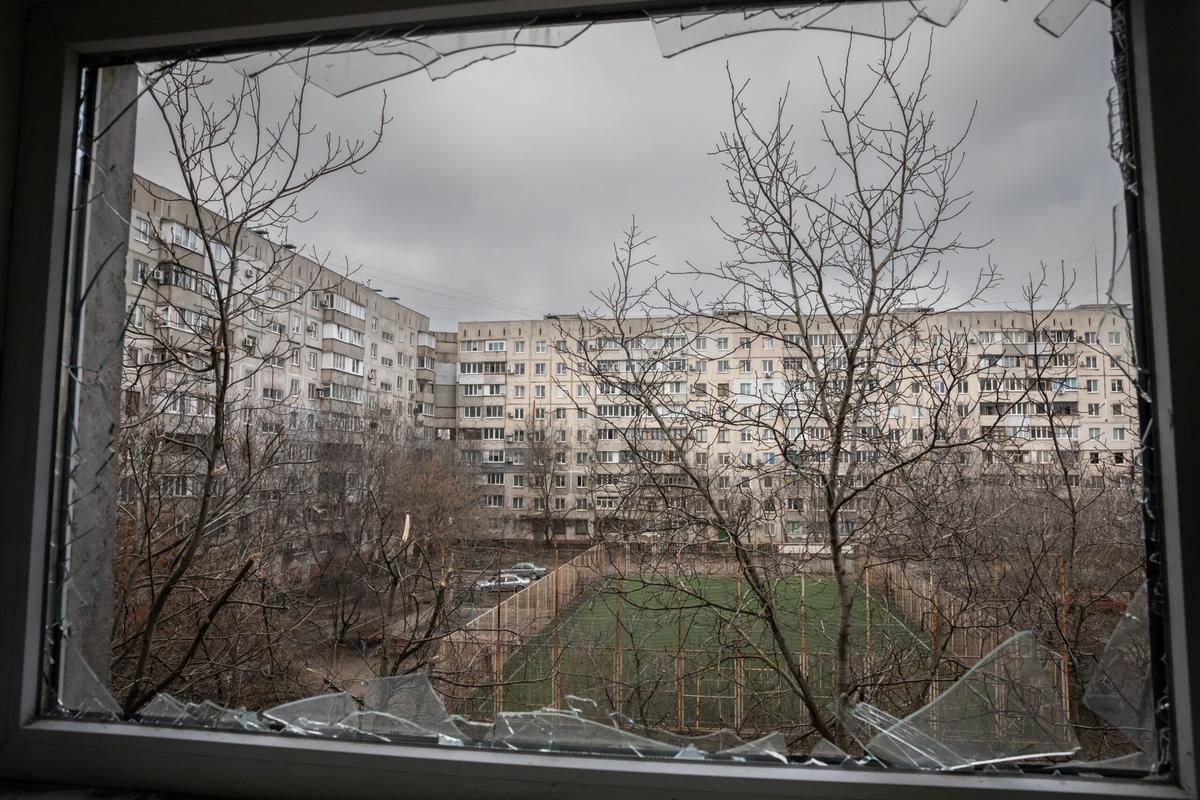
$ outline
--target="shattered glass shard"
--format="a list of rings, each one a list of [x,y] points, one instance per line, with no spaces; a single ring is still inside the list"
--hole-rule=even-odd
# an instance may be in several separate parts
[[[160,725],[195,725],[200,721],[188,712],[188,705],[165,693],[159,693],[137,713],[139,718],[142,722]]]
[[[583,717],[574,712],[548,709],[534,712],[502,712],[494,722],[492,734],[487,741],[488,745],[516,750],[530,750],[543,752],[622,753],[638,756],[676,757],[683,748],[624,731],[616,727]]]
[[[507,57],[521,48],[559,48],[571,43],[592,26],[591,21],[548,26],[531,21],[524,25],[499,29],[427,34],[387,30],[364,34],[352,40],[320,45],[314,42],[284,51],[211,57],[203,60],[227,64],[244,76],[253,77],[284,64],[322,90],[339,97],[423,70],[432,81],[445,78],[472,64]],[[674,15],[648,15],[662,55],[668,58],[701,46],[751,32],[815,29],[859,34],[890,40],[903,35],[918,19],[942,27],[949,25],[963,9],[967,0],[874,0],[851,3],[813,3]],[[1037,24],[1059,37],[1093,0],[1052,0],[1037,17]]]
[[[409,42],[405,42],[411,52],[402,52],[398,49],[376,55],[373,48],[370,53],[356,53],[354,57],[347,53],[328,53],[313,56],[308,65],[308,78],[313,84],[334,96],[338,97],[422,70],[428,62],[436,59],[437,55],[424,46]],[[303,74],[303,64],[293,61],[287,65],[298,74]],[[422,60],[421,55],[428,56],[428,61]]]
[[[942,27],[951,23],[965,5],[966,0],[914,0],[907,2],[892,0],[877,0],[873,2],[837,4],[806,4],[773,8],[666,16],[650,16],[662,56],[670,57],[702,45],[745,34],[772,31],[815,29],[854,33],[886,39],[894,39],[903,34],[918,18]]]
[[[969,766],[971,762],[919,728],[912,726],[872,705],[860,702],[845,710],[849,717],[842,719],[865,752],[887,766],[896,766],[920,769],[952,770]]]
[[[809,754],[812,758],[825,763],[841,763],[849,758],[848,754],[836,745],[826,739],[822,738],[810,749]]]
[[[337,97],[423,70],[431,80],[439,80],[479,61],[498,59],[514,53],[519,48],[558,48],[572,42],[591,26],[591,22],[561,25],[531,25],[488,30],[433,34],[408,33],[384,38],[379,35],[326,46],[301,48],[276,53],[260,54],[230,62],[236,70],[247,76],[255,76],[274,66],[286,65],[298,75],[308,77],[312,84]]]
[[[932,24],[944,27],[950,24],[965,7],[967,0],[912,0],[912,4],[922,19]]]
[[[441,698],[434,689],[425,672],[366,680],[359,683],[364,710],[400,720],[427,734],[432,733],[462,742],[465,737],[446,710]],[[367,718],[367,722],[385,727],[392,723],[382,718]]]
[[[464,50],[445,54],[424,68],[431,80],[438,80],[448,77],[456,72],[480,61],[500,59],[516,52],[516,47],[510,44]]]
[[[387,713],[376,711],[356,711],[342,720],[338,726],[384,741],[396,741],[414,738],[432,740],[442,744],[463,745],[463,735],[449,736],[424,727],[410,720]]]
[[[737,760],[776,760],[784,763],[788,762],[786,738],[780,732],[774,732],[743,744],[721,750],[712,754],[712,758],[721,758]]]
[[[637,734],[680,748],[680,753],[677,758],[693,757],[690,753],[695,752],[700,757],[745,761],[756,760],[788,761],[787,740],[781,733],[774,732],[749,742],[730,729],[723,729],[699,736],[688,736],[674,733],[670,731],[638,728]]]
[[[520,29],[513,42],[516,46],[542,47],[556,48],[564,46],[572,42],[592,26],[591,22],[574,24],[531,26]]]
[[[854,33],[889,40],[897,38],[905,32],[920,16],[916,8],[910,2],[894,2],[890,0],[878,0],[871,2],[838,4],[827,14],[804,26],[811,28]]]
[[[1115,727],[1153,761],[1157,760],[1158,751],[1155,737],[1153,713],[1153,692],[1150,671],[1151,663],[1148,630],[1148,589],[1143,585],[1133,598],[1113,631],[1083,695],[1084,704]]]
[[[1093,0],[1051,0],[1035,19],[1036,24],[1056,37],[1062,36]]]
[[[263,712],[263,716],[287,726],[314,723],[322,725],[335,725],[358,709],[353,697],[347,691],[305,698],[276,706]]]
[[[866,752],[889,765],[921,769],[951,770],[997,762],[1071,756],[1080,746],[1063,708],[1061,695],[1042,669],[1036,637],[1031,631],[1020,631],[998,646],[933,701],[901,721],[863,702],[849,707],[846,711],[865,729],[878,731],[871,739],[861,742]]]
[[[799,30],[805,27],[809,17],[805,14],[829,14],[829,8],[806,7],[798,10],[795,15],[784,17],[774,13],[762,13],[747,15],[740,11],[732,11],[715,14],[707,13],[650,18],[662,57],[669,58],[697,47],[737,36],[767,31]]]
[[[116,720],[121,718],[121,707],[69,637],[63,637],[61,645],[62,659],[61,670],[64,674],[71,675],[71,679],[63,686],[63,695],[56,698],[60,712],[68,716]]]
[[[492,723],[469,720],[457,715],[451,718],[459,732],[458,738],[465,742],[480,744],[484,743],[490,738],[492,731]]]
[[[208,727],[252,731],[268,731],[272,728],[255,713],[244,708],[229,708],[208,700],[195,704],[190,702],[187,706],[187,713],[200,724]]]

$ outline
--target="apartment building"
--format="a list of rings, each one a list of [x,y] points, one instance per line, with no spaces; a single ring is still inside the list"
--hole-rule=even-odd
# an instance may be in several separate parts
[[[765,495],[785,482],[790,465],[819,461],[830,432],[798,399],[826,374],[835,377],[819,391],[835,388],[846,360],[831,326],[814,318],[801,327],[783,320],[752,320],[735,312],[724,325],[719,318],[623,320],[619,336],[611,320],[584,320],[568,314],[538,320],[475,321],[458,324],[457,437],[467,457],[478,463],[495,532],[516,536],[538,535],[548,525],[555,536],[582,537],[629,505],[629,485],[613,477],[648,461],[667,474],[682,461],[709,476],[717,490],[732,492],[748,486]],[[1086,482],[1117,473],[1136,459],[1137,420],[1129,327],[1119,308],[1097,305],[1021,314],[1005,310],[917,314],[921,323],[873,355],[871,374],[885,382],[850,433],[860,440],[840,455],[847,462],[871,464],[887,449],[893,456],[931,441],[966,442],[960,458],[974,463],[982,476],[1012,467],[1032,471],[1070,456],[1074,481]],[[765,533],[785,543],[805,539],[804,501],[784,496]],[[653,391],[656,418],[647,424],[645,394]],[[755,467],[755,481],[739,477]],[[682,474],[662,482],[684,483]]]
[[[175,193],[138,177],[135,183],[126,283],[129,320],[123,381],[125,419],[153,416],[180,425],[205,416],[213,389],[186,369],[213,341],[216,292],[236,295],[225,321],[234,355],[234,400],[297,432],[355,428],[371,414],[394,415],[437,438],[457,440],[464,458],[477,466],[494,535],[587,537],[614,518],[628,517],[633,495],[626,477],[647,462],[668,474],[663,483],[684,483],[683,462],[731,496],[741,489],[766,497],[787,484],[789,467],[819,464],[830,432],[806,409],[813,395],[836,387],[846,359],[829,322],[755,318],[737,312],[700,318],[626,320],[618,332],[611,321],[564,315],[528,320],[461,322],[455,332],[432,332],[428,317],[359,281],[329,269],[260,232],[245,232],[237,243],[237,274],[229,275],[230,252],[199,234],[194,209]],[[938,439],[972,441],[969,457],[981,468],[1049,465],[1066,451],[1077,457],[1080,483],[1136,460],[1137,424],[1129,327],[1119,308],[1096,305],[1020,314],[1011,311],[915,312],[920,325],[875,348],[866,379],[881,384],[851,431],[857,442],[840,456],[865,470],[882,457]],[[806,536],[803,499],[783,495],[764,532],[786,543]],[[213,286],[211,260],[216,259],[223,286]],[[204,219],[205,230],[221,230],[219,218]]]
[[[214,236],[202,237],[198,230],[223,231],[222,220],[211,214],[199,223],[189,202],[169,190],[140,177],[135,179],[126,281],[128,319],[123,382],[126,418],[152,414],[183,418],[205,414],[208,389],[190,378],[185,362],[205,355],[194,350],[211,344],[217,315],[216,292],[230,298],[226,322],[234,350],[235,398],[242,406],[285,417],[292,426],[310,430],[319,424],[353,429],[367,413],[395,414],[422,427],[433,419],[437,348],[428,317],[352,277],[344,276],[295,251],[289,243],[273,241],[262,231],[244,231],[236,243],[213,244]],[[213,286],[211,260],[216,259],[222,286]],[[229,275],[230,247],[236,248],[236,274]]]

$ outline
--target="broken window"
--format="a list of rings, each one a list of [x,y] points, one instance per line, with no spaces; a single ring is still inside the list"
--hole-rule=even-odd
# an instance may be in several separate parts
[[[1169,773],[1146,633],[1156,587],[1145,582],[1140,432],[1113,427],[1121,452],[1077,435],[1077,350],[1104,349],[1116,374],[1095,382],[1115,416],[1135,406],[1147,378],[1136,366],[1124,245],[1114,245],[1105,302],[1078,304],[1027,275],[963,267],[984,244],[950,234],[977,189],[955,189],[976,103],[954,106],[963,126],[948,133],[933,125],[934,56],[961,34],[976,45],[993,38],[963,0],[890,1],[747,8],[466,30],[396,29],[87,71],[74,199],[79,220],[63,375],[63,433],[43,712],[50,716],[392,744],[875,769]],[[571,115],[590,98],[542,71],[536,122],[569,118],[576,132],[551,135],[576,167],[591,150],[654,150],[660,185],[716,184],[721,206],[686,224],[701,253],[660,266],[638,222],[616,237],[613,289],[577,263],[612,165],[550,184],[478,125],[461,123],[456,84],[482,106],[523,58],[555,58],[633,28],[654,33],[659,69],[705,53],[730,65],[705,96],[724,115],[703,147],[677,157],[649,123],[604,129],[605,108],[663,101],[625,84],[618,103]],[[344,203],[394,216],[372,226],[388,248],[407,247],[422,205],[464,215],[431,249],[412,243],[413,273],[329,250],[354,237],[315,224],[303,203],[316,197],[329,217]],[[780,78],[800,51],[810,79],[796,120],[780,97],[764,104],[740,73],[749,34],[776,63],[755,75]],[[1093,56],[1109,46],[1103,5],[1054,0],[1022,21],[1029,36],[1062,35],[1077,22]],[[454,149],[405,161],[372,204],[338,194],[403,150],[390,133]],[[731,371],[731,350],[786,349],[779,359],[738,359],[739,391],[694,382],[714,341],[718,373]],[[517,224],[519,197],[536,195],[542,207],[575,207],[575,225]],[[1125,189],[1105,143],[1072,163],[1082,174],[1113,167],[1109,189]],[[993,174],[1009,129],[992,106],[986,96]],[[999,290],[1028,278],[1034,312],[1019,313]],[[1038,157],[1055,160],[1070,128],[1044,137]],[[1022,209],[1037,186],[994,190]],[[528,372],[554,380],[555,392],[512,383]],[[1051,50],[1040,54],[1065,73],[1077,65]],[[1031,219],[1005,217],[1010,241]],[[763,444],[760,456],[730,449],[734,442]],[[1106,333],[1090,342],[1071,333],[1086,326]],[[830,146],[818,167],[800,156]],[[361,368],[387,342],[378,370]],[[135,161],[132,134],[149,143]]]

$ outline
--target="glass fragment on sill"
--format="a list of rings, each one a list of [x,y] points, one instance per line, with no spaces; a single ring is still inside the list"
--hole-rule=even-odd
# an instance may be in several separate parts
[[[682,748],[622,730],[618,727],[586,718],[574,710],[546,709],[532,712],[501,712],[494,721],[492,733],[487,742],[493,747],[544,752],[617,752],[637,756],[676,757]]]
[[[62,662],[59,667],[62,674],[72,676],[63,684],[62,693],[56,699],[58,707],[64,716],[97,719],[117,720],[121,718],[121,708],[108,689],[80,652],[70,637],[63,637],[60,649]]]
[[[916,727],[906,725],[904,721],[868,703],[861,702],[840,710],[840,715],[843,722],[865,752],[886,766],[896,766],[917,769],[950,770],[967,767],[970,763],[941,742]]]
[[[1064,710],[1062,698],[1043,670],[1036,637],[1032,631],[1019,632],[994,649],[944,692],[902,721],[864,702],[841,707],[851,729],[857,731],[863,750],[889,766],[933,770],[955,770],[994,763],[1070,757],[1080,746]]]
[[[743,744],[716,751],[712,754],[712,758],[728,759],[743,761],[751,758],[758,759],[772,759],[787,763],[787,743],[785,738],[780,732],[774,732]]]
[[[440,744],[446,745],[461,746],[464,738],[461,733],[451,736],[423,726],[411,720],[384,712],[376,711],[356,711],[340,721],[339,726],[388,742],[407,740],[415,738],[433,740]]]
[[[786,738],[780,732],[773,732],[748,742],[729,728],[725,728],[706,734],[690,736],[667,731],[640,728],[636,732],[641,735],[680,748],[674,758],[708,758],[740,761],[761,760],[789,762]]]
[[[1093,0],[1051,0],[1035,18],[1036,24],[1056,37],[1062,36]]]
[[[426,672],[365,680],[359,683],[364,712],[382,716],[372,717],[365,720],[370,724],[386,728],[395,718],[419,730],[425,735],[431,734],[462,744],[465,737],[447,711],[442,700],[433,687]]]
[[[1083,695],[1085,705],[1116,728],[1137,748],[1139,752],[1095,764],[1136,768],[1147,768],[1156,762],[1159,754],[1155,732],[1153,690],[1150,670],[1151,664],[1148,630],[1148,589],[1143,585],[1129,603],[1109,639]]]
[[[300,733],[311,733],[319,731],[315,726],[335,725],[356,711],[358,707],[353,697],[348,692],[339,692],[305,698],[276,706],[263,712],[264,717],[282,724],[286,727],[296,727]]]
[[[828,764],[837,764],[849,760],[850,756],[843,750],[839,747],[826,739],[822,738],[809,750],[809,755],[816,760]]]
[[[149,724],[174,726],[193,725],[199,724],[199,720],[189,713],[187,704],[166,693],[159,693],[137,713],[141,721]]]

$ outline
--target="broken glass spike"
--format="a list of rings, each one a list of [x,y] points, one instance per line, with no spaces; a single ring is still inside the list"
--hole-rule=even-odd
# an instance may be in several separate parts
[[[889,765],[920,769],[950,770],[1008,761],[1070,757],[1080,746],[1065,712],[1061,694],[1042,669],[1036,636],[1029,630],[1015,634],[983,658],[948,689],[924,707],[900,721],[863,702],[851,707],[850,714],[867,728],[878,732],[863,744],[865,752]]]
[[[727,758],[737,760],[755,759],[760,760],[774,760],[788,763],[786,738],[780,732],[774,732],[743,744],[717,751],[711,755],[715,758]]]
[[[439,80],[475,63],[502,58],[522,48],[560,48],[574,41],[591,26],[591,22],[544,25],[531,21],[525,25],[497,29],[425,34],[414,31],[376,31],[345,42],[320,45],[314,41],[300,47],[274,52],[211,57],[204,60],[227,64],[246,77],[255,77],[276,66],[285,65],[328,93],[339,97],[423,70],[431,80]],[[749,33],[811,29],[851,33],[892,40],[904,34],[919,19],[940,27],[949,25],[963,9],[967,0],[873,0],[853,3],[816,3],[674,15],[648,15],[662,55],[668,58],[700,46]],[[1060,37],[1092,0],[1051,0],[1036,18],[1037,25]]]
[[[141,721],[152,724],[165,725],[193,725],[200,722],[188,712],[188,705],[165,693],[159,693],[137,713]]]
[[[420,730],[458,740],[465,738],[445,708],[442,700],[433,688],[426,673],[421,672],[405,675],[372,679],[360,682],[361,698],[365,710],[400,719]],[[373,720],[384,726],[386,720]]]
[[[1151,664],[1148,631],[1148,593],[1144,584],[1133,598],[1112,633],[1083,695],[1085,705],[1116,728],[1153,761],[1158,759],[1153,715],[1154,704],[1150,670]]]
[[[1036,24],[1056,37],[1062,36],[1093,0],[1051,0],[1035,18]]]
[[[263,712],[264,717],[289,726],[303,722],[330,725],[336,724],[357,710],[357,705],[351,695],[345,691],[306,698],[276,706]]]
[[[62,690],[63,694],[57,698],[58,706],[65,715],[72,716],[116,720],[121,718],[121,708],[108,689],[96,674],[70,638],[63,637],[61,647],[62,659],[61,668],[63,673],[71,677]]]
[[[810,757],[819,761],[826,763],[841,763],[849,758],[848,754],[836,745],[826,739],[822,738],[810,749],[809,753]]]
[[[585,718],[574,712],[548,709],[542,711],[501,713],[494,722],[492,734],[487,743],[494,747],[545,752],[601,752],[631,754],[637,756],[676,757],[682,748],[624,731],[614,726]]]

